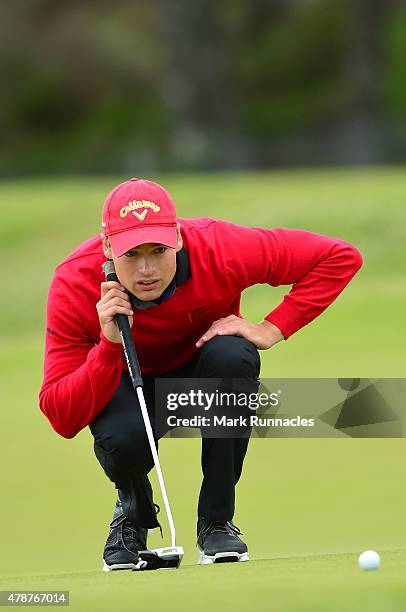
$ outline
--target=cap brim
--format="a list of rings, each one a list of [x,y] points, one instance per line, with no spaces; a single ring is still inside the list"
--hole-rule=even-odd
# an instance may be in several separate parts
[[[164,226],[158,226],[150,227],[146,226],[110,235],[109,238],[113,252],[116,257],[120,257],[129,251],[142,244],[151,243],[155,243],[164,245],[173,248],[177,248],[177,237],[176,226],[172,226],[168,227]]]

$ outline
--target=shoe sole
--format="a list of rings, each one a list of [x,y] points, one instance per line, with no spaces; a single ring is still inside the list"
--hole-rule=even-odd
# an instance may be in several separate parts
[[[147,562],[141,559],[137,563],[115,564],[108,565],[103,558],[103,571],[106,572],[121,570],[129,570],[136,571],[145,569],[147,566]]]
[[[248,552],[244,553],[232,552],[221,552],[214,555],[207,555],[202,551],[200,551],[200,555],[197,563],[202,565],[209,564],[219,563],[242,562],[246,562],[250,560]]]

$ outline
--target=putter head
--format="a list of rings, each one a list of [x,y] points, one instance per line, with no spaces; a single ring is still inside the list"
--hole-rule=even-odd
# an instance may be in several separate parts
[[[147,563],[147,567],[143,568],[148,570],[159,569],[176,569],[180,566],[184,553],[183,547],[168,547],[159,549],[139,551],[139,558]]]

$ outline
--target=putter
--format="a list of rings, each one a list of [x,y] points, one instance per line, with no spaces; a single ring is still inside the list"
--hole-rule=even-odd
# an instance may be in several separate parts
[[[145,564],[138,569],[175,569],[180,566],[184,552],[183,548],[176,545],[176,531],[161,469],[154,437],[143,393],[143,383],[136,350],[127,315],[117,314],[116,317],[127,364],[133,387],[137,394],[148,439],[156,470],[167,517],[171,535],[171,546],[152,550],[139,551],[139,557]],[[119,282],[112,259],[103,264],[103,268],[107,281],[114,281]]]

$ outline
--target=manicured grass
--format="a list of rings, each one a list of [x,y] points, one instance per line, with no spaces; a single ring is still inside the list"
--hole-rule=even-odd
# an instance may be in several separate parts
[[[191,610],[202,611],[209,609],[236,610],[271,610],[287,612],[317,611],[367,610],[371,612],[396,612],[404,609],[406,590],[404,575],[406,568],[406,550],[383,551],[381,569],[371,572],[363,572],[358,568],[355,554],[325,555],[279,558],[236,564],[199,567],[185,566],[174,572],[117,572],[109,575],[93,571],[14,578],[0,581],[0,589],[31,590],[64,590],[70,593],[70,609],[83,611],[95,609],[108,612],[112,609],[123,611],[151,609],[176,610],[180,612]]]
[[[2,337],[0,351],[2,402],[0,438],[2,503],[0,516],[2,528],[0,564],[1,588],[69,588],[73,610],[143,609],[160,606],[175,610],[218,608],[237,610],[400,610],[406,606],[405,582],[406,546],[405,445],[404,440],[252,439],[238,491],[236,521],[250,547],[253,563],[211,567],[196,567],[195,516],[200,480],[200,440],[167,439],[161,442],[161,456],[181,544],[186,549],[184,564],[178,572],[104,574],[100,571],[102,550],[114,504],[114,487],[102,472],[92,450],[92,437],[87,429],[70,441],[57,437],[39,410],[37,397],[42,375],[44,317],[47,290],[54,267],[81,241],[100,231],[100,210],[105,195],[121,177],[97,179],[27,180],[0,183],[0,196],[3,202],[0,233],[3,267],[3,298],[0,302]],[[403,316],[406,309],[405,256],[406,186],[403,169],[173,176],[157,177],[170,189],[178,206],[179,216],[213,216],[248,225],[298,227],[343,238],[357,245],[364,257],[364,267],[334,304],[315,321],[262,355],[262,377],[403,377],[404,373],[406,333]],[[242,312],[251,321],[261,320],[290,288],[258,286],[245,292]],[[368,547],[382,551],[382,569],[363,574],[356,565],[357,554]],[[157,534],[152,535],[151,546],[163,545]],[[169,534],[164,520],[165,545]]]

